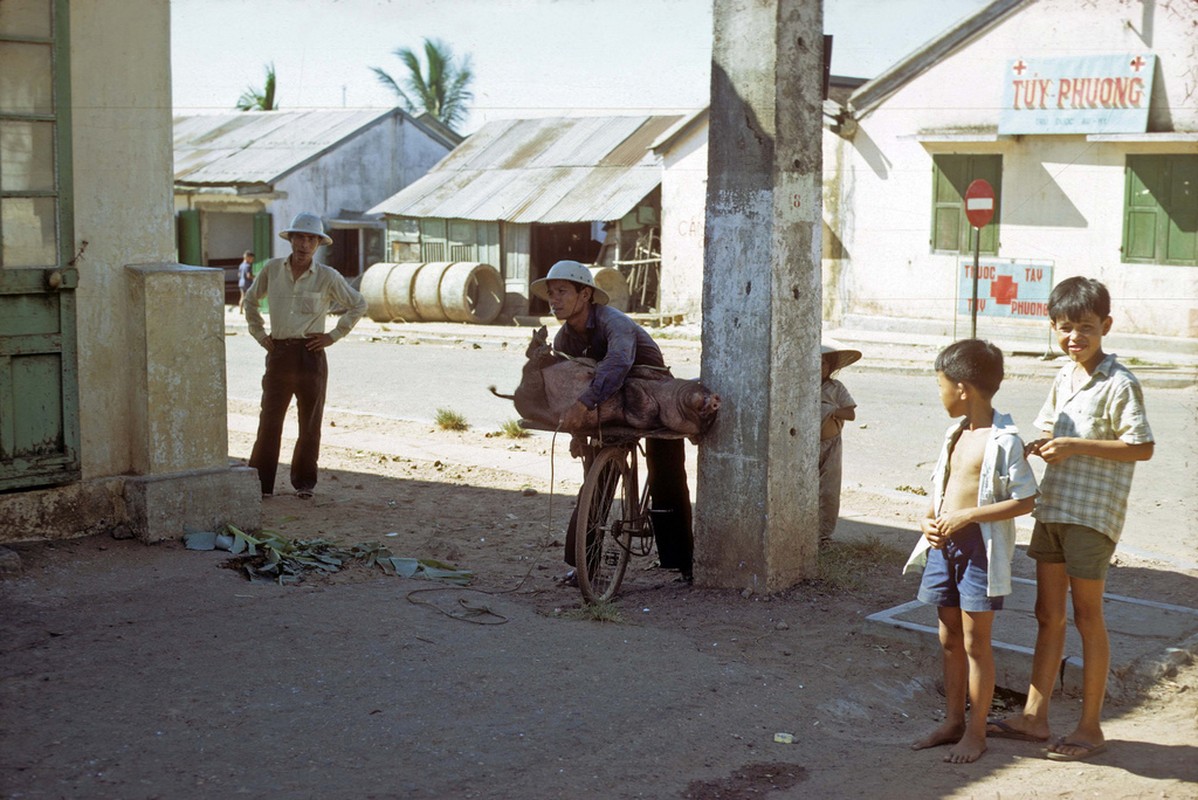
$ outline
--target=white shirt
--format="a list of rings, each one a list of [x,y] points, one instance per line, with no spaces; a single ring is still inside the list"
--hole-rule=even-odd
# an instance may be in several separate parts
[[[979,507],[1010,499],[1025,499],[1036,496],[1038,487],[1030,465],[1023,454],[1024,445],[1010,416],[994,410],[990,435],[985,445],[979,481],[977,503]],[[1016,534],[1015,519],[979,523],[988,558],[988,597],[1011,594],[1011,563],[1015,552]],[[963,419],[949,427],[933,477],[933,508],[939,511],[948,479],[951,452],[967,422]],[[930,544],[922,534],[903,569],[904,573],[913,568],[923,569]]]
[[[259,303],[264,297],[268,302],[270,318],[270,336],[276,340],[297,339],[325,332],[325,323],[331,307],[347,308],[329,334],[335,342],[348,334],[368,309],[364,297],[349,285],[341,274],[331,267],[315,262],[297,279],[293,278],[288,257],[269,260],[246,292],[245,314],[250,334],[261,344],[267,335]]]

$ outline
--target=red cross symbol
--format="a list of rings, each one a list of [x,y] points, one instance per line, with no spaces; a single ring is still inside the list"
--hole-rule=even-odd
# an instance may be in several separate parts
[[[1144,59],[1138,55],[1130,62],[1130,66],[1137,72],[1138,72],[1144,67],[1145,63]]]
[[[1013,299],[1017,299],[1018,295],[1018,284],[1014,282],[1013,278],[1008,275],[1002,275],[991,281],[990,290],[991,297],[995,299],[996,303],[1002,305],[1009,305]]]
[[[1017,75],[1022,76],[1023,71],[1027,70],[1027,66],[1021,58],[1013,65],[1013,69]]]

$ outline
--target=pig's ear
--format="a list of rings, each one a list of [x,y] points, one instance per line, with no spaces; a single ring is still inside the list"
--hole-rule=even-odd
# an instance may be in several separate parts
[[[547,339],[547,326],[541,326],[537,332],[537,336],[543,339]]]

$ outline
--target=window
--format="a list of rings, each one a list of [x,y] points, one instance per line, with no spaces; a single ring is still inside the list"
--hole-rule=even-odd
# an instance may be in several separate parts
[[[65,4],[44,0],[21,0],[3,3],[0,9],[0,64],[6,65],[0,72],[0,268],[50,268],[70,258],[62,252],[70,241],[69,221],[64,213],[67,182],[61,165],[69,163],[67,130],[66,77],[64,54],[57,51],[58,40],[64,39]]]
[[[1135,155],[1127,157],[1122,260],[1126,263],[1148,263],[1198,266],[1198,155]]]
[[[965,215],[964,196],[969,184],[975,179],[984,179],[990,183],[995,193],[995,214],[992,222],[981,230],[980,253],[997,256],[999,237],[998,231],[1001,207],[1002,155],[956,155],[942,154],[933,156],[934,177],[931,246],[934,253],[973,253],[972,228]]]

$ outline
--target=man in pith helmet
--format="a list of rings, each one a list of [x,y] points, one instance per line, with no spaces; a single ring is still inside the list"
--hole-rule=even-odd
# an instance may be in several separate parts
[[[258,470],[263,496],[273,495],[284,419],[293,396],[296,400],[300,431],[291,462],[290,481],[298,498],[311,499],[317,480],[317,467],[328,372],[325,349],[346,335],[367,311],[366,301],[337,270],[314,260],[319,247],[333,244],[317,214],[297,213],[289,227],[278,234],[291,243],[290,256],[268,260],[246,293],[244,308],[250,334],[267,350],[259,426],[249,465]],[[325,333],[325,321],[331,308],[346,308],[332,331]],[[266,330],[259,304],[263,298],[269,302],[270,334]]]
[[[594,359],[597,363],[593,381],[561,419],[562,430],[577,430],[597,427],[598,405],[620,390],[633,365],[644,365],[667,370],[659,347],[645,330],[627,315],[609,306],[607,293],[596,285],[590,269],[578,262],[565,260],[555,263],[544,278],[533,282],[531,292],[548,302],[555,317],[563,323],[554,340],[554,349],[567,355]],[[662,569],[678,569],[688,582],[692,577],[693,541],[691,522],[691,504],[685,469],[685,452],[683,439],[649,439],[645,441],[652,523]],[[566,563],[574,567],[576,508],[567,532],[565,554]]]

